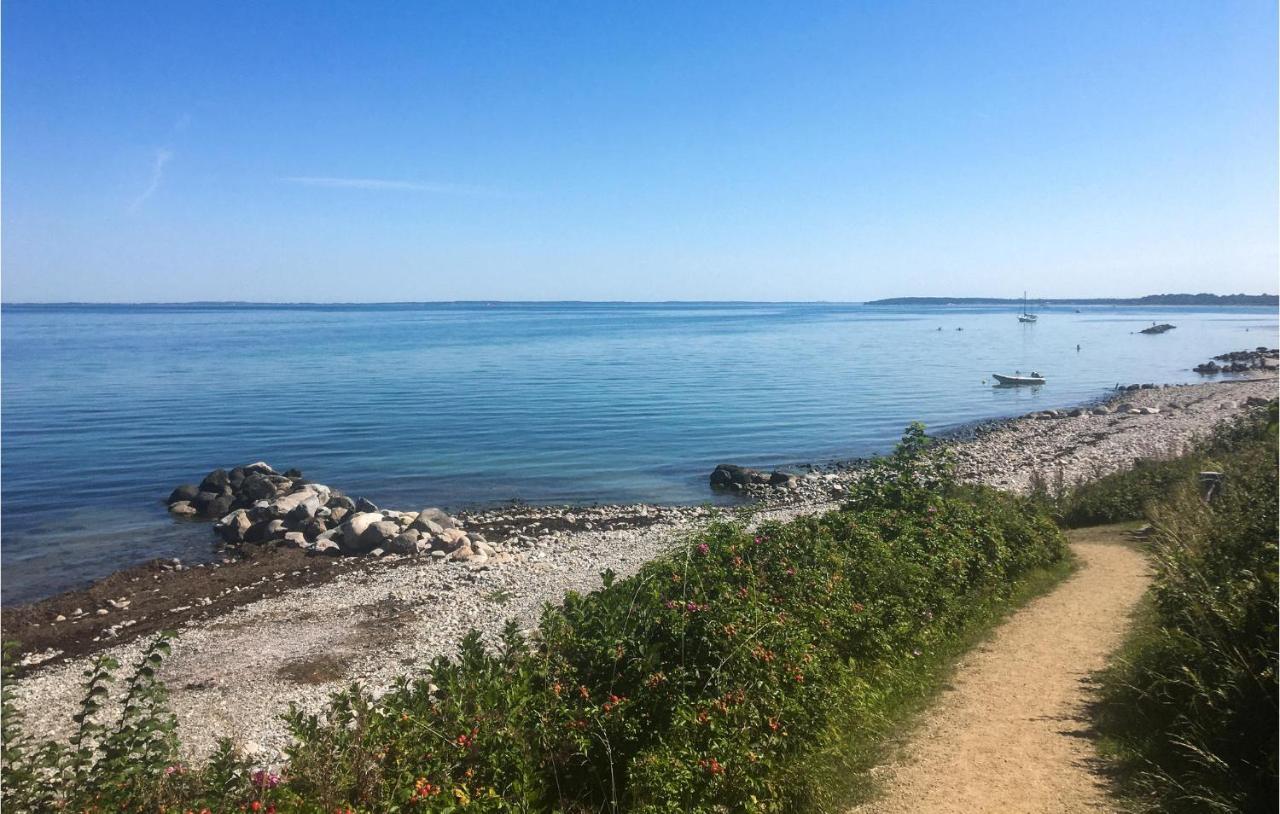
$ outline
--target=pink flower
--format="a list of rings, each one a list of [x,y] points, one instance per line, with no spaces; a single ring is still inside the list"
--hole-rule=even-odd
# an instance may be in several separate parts
[[[274,773],[264,770],[258,770],[252,774],[252,781],[255,786],[268,789],[276,787],[280,781],[280,776]]]
[[[709,547],[706,543],[702,543],[698,545],[697,550],[699,554],[704,556],[709,553]]]

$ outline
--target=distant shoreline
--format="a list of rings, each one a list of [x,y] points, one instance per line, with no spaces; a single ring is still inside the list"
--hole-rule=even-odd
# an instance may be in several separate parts
[[[1069,305],[1179,306],[1280,306],[1280,295],[1268,294],[1249,295],[1245,294],[1221,295],[1200,293],[1202,294],[1163,294],[1132,298],[1029,299],[1026,303],[1038,306]],[[1025,302],[1020,298],[938,297],[901,297],[866,301],[865,305],[1021,305]]]
[[[463,300],[341,301],[324,302],[308,301],[265,301],[211,300],[135,302],[63,301],[0,301],[2,309],[83,308],[173,308],[234,309],[388,307],[452,306],[457,307],[492,306],[545,306],[564,305],[587,306],[722,306],[811,305],[841,306],[854,305],[965,305],[998,306],[1022,305],[1022,298],[947,297],[899,297],[865,301],[843,300],[608,300],[501,300],[485,299]],[[1049,298],[1029,299],[1027,303],[1039,306],[1071,305],[1180,306],[1280,306],[1280,294],[1242,294],[1222,295],[1201,293],[1197,294],[1161,294],[1132,298]]]

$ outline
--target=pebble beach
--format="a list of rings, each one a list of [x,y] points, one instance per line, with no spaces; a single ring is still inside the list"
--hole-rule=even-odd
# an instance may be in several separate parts
[[[464,528],[483,528],[506,557],[480,563],[395,555],[334,560],[291,553],[288,560],[263,559],[223,570],[228,576],[212,580],[213,570],[177,569],[130,575],[112,587],[119,599],[84,591],[79,602],[102,601],[77,623],[81,634],[73,641],[49,637],[43,650],[26,649],[18,702],[34,734],[68,733],[89,658],[108,654],[127,667],[138,660],[149,638],[141,632],[168,627],[176,630],[172,656],[161,668],[189,758],[206,756],[220,736],[228,736],[263,765],[280,764],[288,736],[278,714],[292,704],[311,711],[322,708],[329,694],[356,680],[376,690],[388,688],[398,676],[423,671],[435,656],[450,654],[472,628],[492,642],[509,618],[527,630],[535,625],[544,604],[560,602],[567,591],[588,592],[600,586],[603,570],[624,578],[714,518],[733,514],[705,507],[632,505],[590,507],[509,507],[459,516]],[[1224,421],[1276,398],[1276,376],[1259,372],[1253,378],[1127,391],[1071,411],[1037,414],[969,428],[950,439],[962,478],[1017,492],[1026,492],[1035,478],[1069,484],[1130,466],[1135,459],[1176,455]],[[751,520],[784,519],[836,509],[857,467],[816,465],[777,489],[763,490],[750,511]],[[6,638],[22,638],[23,631],[45,635],[70,623],[54,604],[38,603],[6,615]],[[142,594],[185,592],[180,611],[149,612]]]

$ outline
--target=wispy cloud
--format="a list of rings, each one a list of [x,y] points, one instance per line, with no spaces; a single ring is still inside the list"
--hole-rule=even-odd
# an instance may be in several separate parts
[[[153,161],[150,180],[144,191],[127,207],[130,214],[136,213],[143,203],[148,199],[158,190],[162,183],[166,166],[173,157],[173,153],[170,149],[164,148],[156,151]]]
[[[427,183],[390,179],[307,176],[290,176],[279,179],[287,183],[318,187],[386,191],[400,191],[423,192],[435,194],[474,196],[505,196],[501,191],[477,186],[442,183]]]

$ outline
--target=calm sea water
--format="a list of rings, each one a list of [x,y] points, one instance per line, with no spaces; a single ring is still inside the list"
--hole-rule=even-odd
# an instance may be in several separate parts
[[[902,308],[824,304],[570,304],[340,306],[7,306],[3,309],[2,438],[3,600],[8,603],[37,598],[155,556],[206,557],[212,549],[208,524],[171,521],[161,501],[178,482],[197,482],[209,469],[262,459],[391,507],[460,507],[518,499],[534,502],[701,502],[711,498],[705,478],[719,461],[770,466],[887,451],[909,421],[920,419],[937,431],[970,421],[1065,405],[1100,395],[1117,382],[1182,382],[1199,380],[1188,368],[1219,352],[1278,342],[1275,309],[1047,308],[1033,327],[1017,323],[1015,308]],[[989,373],[1033,369],[1048,375],[1049,384],[1036,390],[991,388]],[[1155,320],[1179,326],[1161,337],[1134,333]]]

